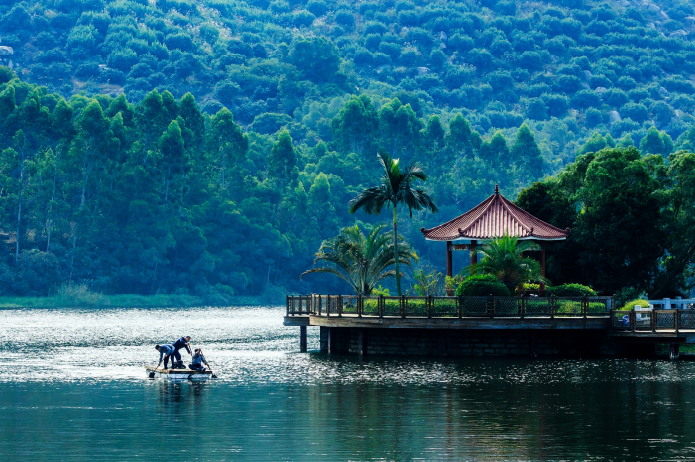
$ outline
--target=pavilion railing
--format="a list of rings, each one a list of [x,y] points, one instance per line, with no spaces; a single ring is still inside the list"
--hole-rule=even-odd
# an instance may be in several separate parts
[[[308,295],[287,295],[287,316],[311,315],[315,316],[360,317],[441,318],[488,317],[492,318],[513,317],[523,318],[528,317],[607,317],[612,316],[614,305],[612,297],[492,297],[440,296],[382,296],[330,295],[312,294]]]
[[[682,309],[660,310],[655,309],[648,311],[618,310],[611,310],[610,312],[612,329],[616,331],[637,332],[679,332],[679,330],[695,330],[695,309]]]

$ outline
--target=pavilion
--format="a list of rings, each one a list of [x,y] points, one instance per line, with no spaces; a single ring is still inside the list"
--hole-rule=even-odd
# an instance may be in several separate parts
[[[537,242],[540,247],[540,258],[541,274],[545,277],[545,249],[543,245],[543,241],[557,241],[564,240],[570,235],[570,229],[563,230],[549,224],[533,216],[499,194],[499,188],[496,184],[494,194],[469,211],[445,223],[430,229],[421,228],[422,233],[426,240],[435,241],[445,241],[447,245],[447,276],[453,276],[452,259],[452,250],[470,250],[470,264],[478,263],[477,245],[508,234],[521,240],[531,240]],[[541,294],[545,291],[544,283],[540,285]]]

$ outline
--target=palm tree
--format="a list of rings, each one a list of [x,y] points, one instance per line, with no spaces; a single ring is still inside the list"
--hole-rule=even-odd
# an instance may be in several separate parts
[[[529,241],[523,241],[519,242],[518,237],[512,237],[506,234],[501,237],[493,240],[479,249],[484,256],[482,261],[474,265],[469,266],[465,271],[472,273],[492,274],[513,293],[516,288],[524,283],[535,282],[550,283],[541,273],[539,261],[523,256],[524,252],[538,249],[538,245]]]
[[[316,254],[314,264],[321,260],[334,264],[334,266],[326,266],[312,269],[303,273],[300,278],[307,274],[318,272],[323,272],[333,274],[343,279],[351,285],[357,295],[370,295],[372,291],[378,282],[388,277],[394,276],[396,271],[387,269],[394,264],[394,252],[391,232],[381,233],[385,225],[375,226],[366,238],[357,225],[354,226],[342,229],[337,237],[324,241]],[[418,260],[417,254],[404,240],[398,250],[399,261],[410,266],[411,260]]]
[[[349,206],[350,213],[354,213],[362,207],[367,214],[379,214],[382,208],[393,205],[393,242],[394,252],[398,253],[397,207],[401,202],[406,205],[412,219],[412,210],[429,209],[434,213],[438,211],[431,197],[422,189],[417,189],[413,187],[414,180],[426,181],[427,177],[419,163],[415,162],[401,171],[399,167],[399,160],[391,158],[385,150],[380,149],[377,155],[384,169],[384,173],[378,186],[371,187],[363,191],[350,201]],[[399,259],[395,259],[395,272],[398,297],[401,293]]]

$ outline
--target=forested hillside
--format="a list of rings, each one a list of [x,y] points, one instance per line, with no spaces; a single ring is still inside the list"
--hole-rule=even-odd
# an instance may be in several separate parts
[[[135,1],[57,0],[36,2],[0,2],[0,61],[8,67],[0,68],[1,242],[0,289],[4,293],[44,294],[66,281],[87,281],[93,288],[112,293],[197,293],[215,297],[289,290],[309,293],[317,282],[323,291],[342,290],[335,281],[315,276],[298,281],[321,242],[357,219],[372,223],[389,218],[347,214],[347,201],[379,174],[375,151],[380,146],[405,162],[421,161],[431,177],[427,185],[441,211],[438,215],[418,214],[399,228],[421,254],[420,264],[441,263],[442,249],[422,243],[418,229],[455,217],[492,193],[495,183],[511,199],[534,181],[558,172],[578,155],[611,146],[636,146],[644,153],[667,155],[680,148],[694,150],[695,72],[695,12],[690,1],[604,2],[573,0],[547,2],[387,1],[374,2],[185,0]]]

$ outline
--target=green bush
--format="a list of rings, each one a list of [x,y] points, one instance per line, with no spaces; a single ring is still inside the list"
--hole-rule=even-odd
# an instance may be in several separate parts
[[[472,275],[466,278],[458,287],[456,291],[456,295],[461,296],[487,296],[491,295],[496,296],[511,296],[511,294],[505,285],[500,282],[492,275],[486,274],[480,275]]]
[[[591,287],[579,284],[572,283],[548,288],[547,293],[549,295],[553,295],[559,297],[571,297],[590,296],[594,296],[598,294],[594,291]]]
[[[643,291],[637,288],[631,287],[625,287],[618,290],[614,295],[614,299],[616,306],[620,307],[625,305],[628,301],[640,299],[647,299],[647,294]]]
[[[92,291],[86,283],[76,283],[68,282],[61,285],[58,289],[54,299],[57,306],[79,307],[80,306],[89,306],[110,305],[109,299],[101,293]]]
[[[5,66],[0,66],[0,84],[2,84],[10,81],[15,78],[15,75],[13,71],[9,68]]]
[[[647,300],[641,299],[637,299],[628,302],[620,309],[623,310],[630,310],[630,311],[634,310],[635,306],[640,306],[645,308],[649,308],[649,304]]]

